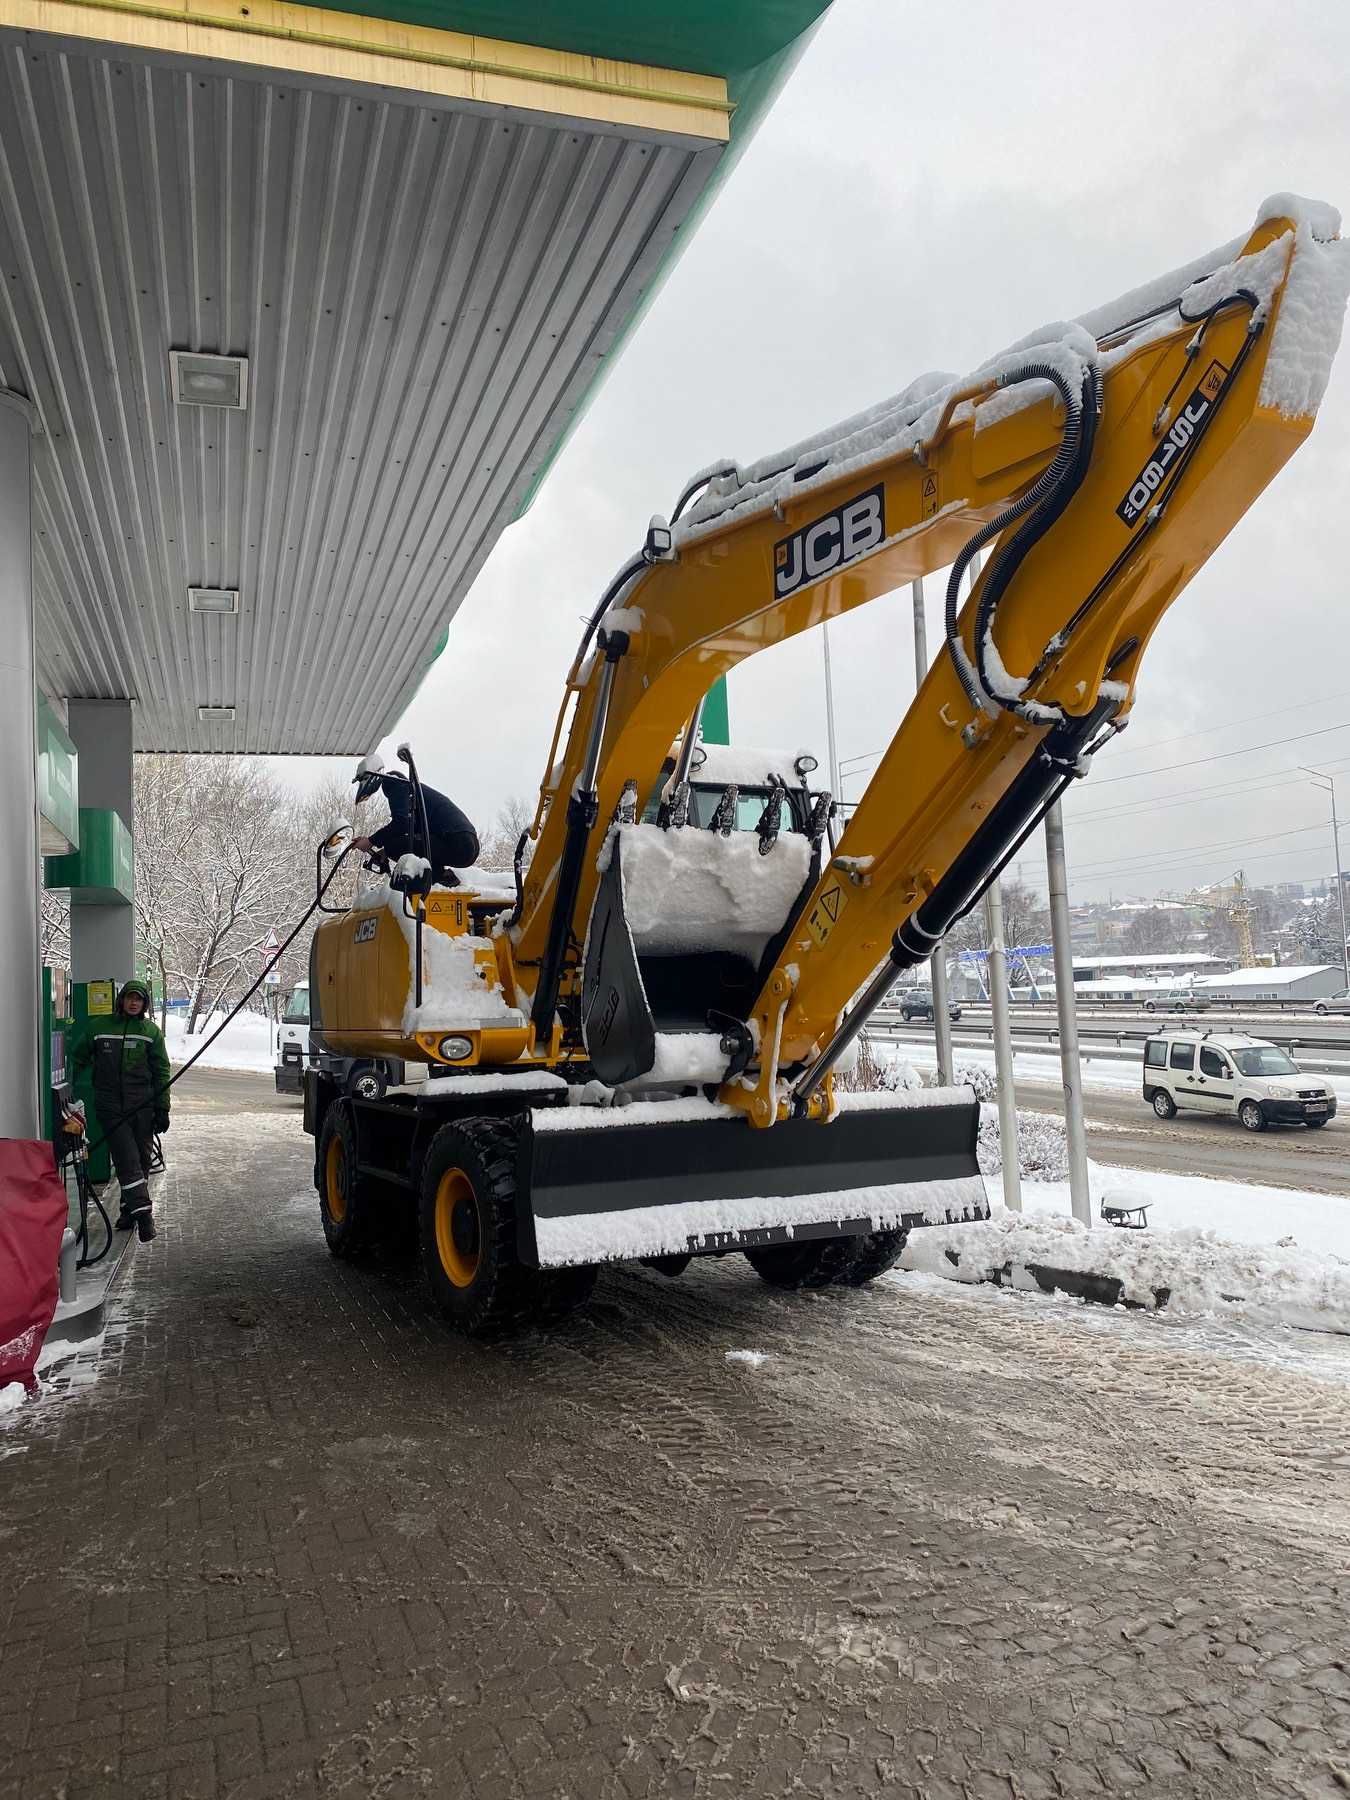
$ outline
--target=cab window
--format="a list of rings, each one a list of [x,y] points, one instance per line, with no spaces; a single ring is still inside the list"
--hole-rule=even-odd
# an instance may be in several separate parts
[[[1171,1048],[1170,1065],[1173,1069],[1190,1070],[1194,1068],[1195,1062],[1195,1048],[1194,1044],[1174,1043]]]
[[[1145,1060],[1146,1066],[1157,1067],[1165,1066],[1167,1058],[1167,1045],[1161,1041],[1150,1041],[1146,1045]]]
[[[307,988],[297,988],[290,996],[284,1015],[284,1022],[295,1024],[306,1024],[310,1023],[309,992]]]
[[[1207,1076],[1220,1078],[1228,1076],[1230,1071],[1225,1059],[1216,1051],[1211,1048],[1201,1047],[1199,1061],[1201,1073]]]

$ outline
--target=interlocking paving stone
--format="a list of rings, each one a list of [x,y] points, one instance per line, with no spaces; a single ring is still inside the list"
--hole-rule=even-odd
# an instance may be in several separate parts
[[[297,1110],[201,1076],[176,1107],[157,1241],[137,1250],[99,1350],[52,1372],[43,1397],[0,1430],[0,1800],[295,1800],[347,1795],[597,1800],[759,1795],[1088,1800],[1088,1796],[1320,1796],[1350,1789],[1350,1364],[1331,1346],[1304,1370],[1162,1321],[1084,1316],[1059,1302],[886,1284],[864,1293],[776,1294],[733,1257],[670,1282],[641,1270],[607,1274],[588,1310],[553,1331],[490,1347],[460,1342],[427,1309],[411,1262],[335,1263],[324,1249]],[[724,1361],[739,1346],[771,1353],[753,1370]]]

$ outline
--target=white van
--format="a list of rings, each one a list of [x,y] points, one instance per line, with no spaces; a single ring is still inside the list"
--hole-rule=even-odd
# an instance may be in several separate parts
[[[1286,1051],[1273,1044],[1242,1034],[1219,1034],[1178,1028],[1162,1030],[1145,1041],[1142,1094],[1160,1118],[1169,1119],[1182,1107],[1238,1117],[1245,1128],[1258,1133],[1271,1123],[1302,1124],[1313,1130],[1324,1125],[1336,1114],[1337,1102],[1330,1085],[1320,1077],[1302,1075]]]

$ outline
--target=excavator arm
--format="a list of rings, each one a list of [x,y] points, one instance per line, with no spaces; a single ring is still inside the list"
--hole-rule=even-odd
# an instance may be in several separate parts
[[[803,1113],[829,1116],[831,1064],[900,971],[925,960],[1056,798],[1128,716],[1144,647],[1168,606],[1309,432],[1339,339],[1350,267],[1332,210],[1284,196],[1266,205],[1251,236],[1074,324],[1049,328],[960,382],[928,378],[891,402],[747,471],[728,465],[695,478],[668,529],[661,519],[597,608],[570,673],[535,826],[537,845],[513,932],[513,964],[541,1043],[581,984],[581,950],[601,879],[608,826],[661,791],[673,743],[691,730],[711,682],[749,656],[948,566],[947,639],[819,878],[803,896],[743,1022],[745,1048],[719,1097],[763,1127]],[[961,606],[962,575],[984,548],[990,559]]]

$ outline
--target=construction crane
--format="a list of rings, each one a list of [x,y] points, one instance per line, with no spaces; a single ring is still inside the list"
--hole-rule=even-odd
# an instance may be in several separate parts
[[[534,821],[518,851],[513,893],[437,888],[415,854],[316,933],[310,978],[316,1035],[335,1055],[425,1062],[431,1077],[415,1091],[364,1102],[310,1071],[305,1124],[317,1137],[316,1181],[328,1244],[341,1255],[415,1211],[432,1295],[468,1331],[562,1311],[588,1290],[600,1261],[639,1257],[672,1274],[694,1255],[744,1251],[764,1278],[786,1286],[869,1279],[892,1262],[910,1228],[987,1209],[973,1154],[978,1111],[966,1089],[895,1097],[841,1094],[835,1071],[899,973],[920,965],[1128,719],[1145,648],[1165,610],[1310,431],[1340,337],[1350,266],[1333,209],[1280,195],[1243,239],[1076,322],[1034,334],[965,378],[926,377],[887,403],[747,468],[721,461],[696,475],[593,607],[567,677]],[[828,836],[829,795],[785,809],[803,778],[792,765],[762,771],[749,819],[732,769],[704,825],[690,818],[700,707],[713,681],[749,657],[946,566],[945,643],[836,843]],[[962,576],[982,550],[989,559],[964,606]]]
[[[1247,891],[1244,871],[1238,871],[1233,878],[1233,898],[1227,909],[1227,916],[1236,929],[1239,967],[1250,968],[1258,966],[1254,946],[1252,923],[1255,909]]]

